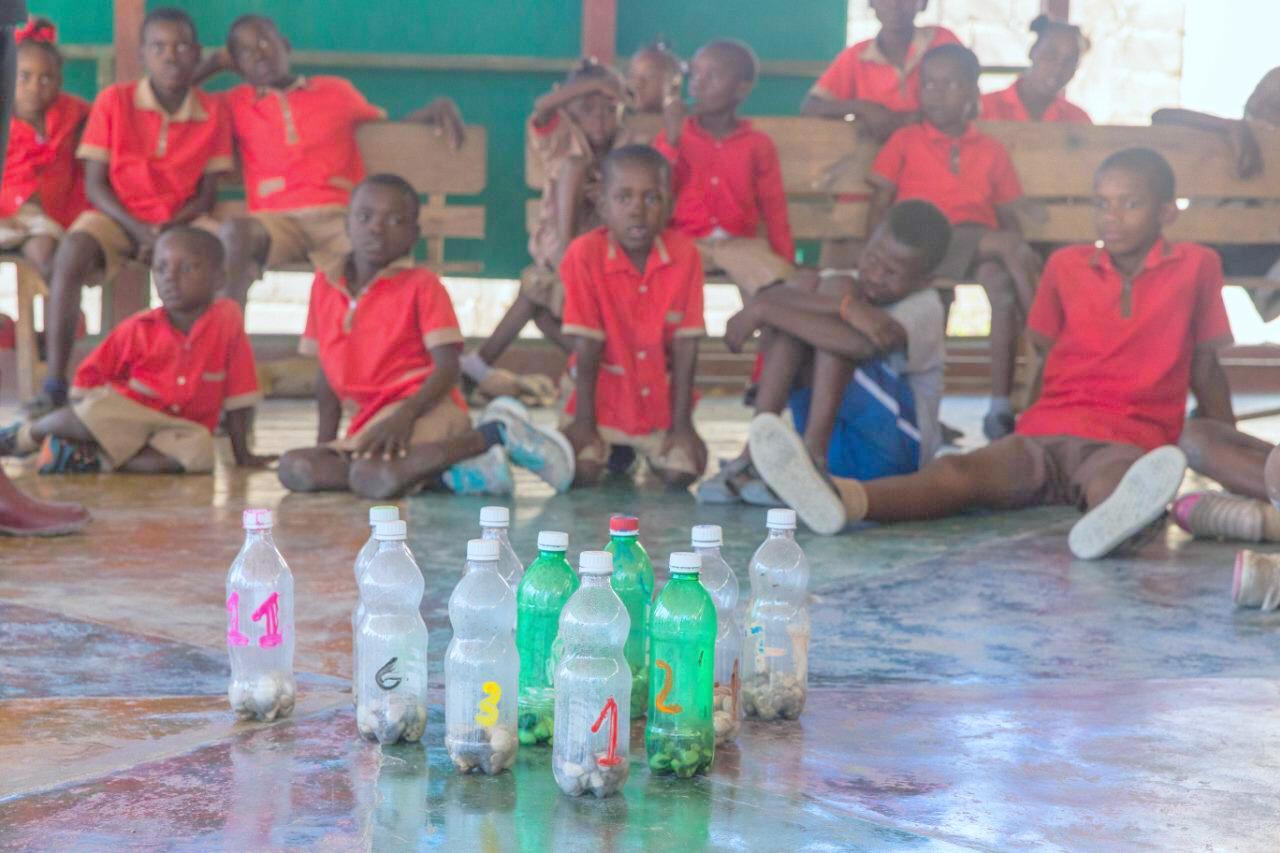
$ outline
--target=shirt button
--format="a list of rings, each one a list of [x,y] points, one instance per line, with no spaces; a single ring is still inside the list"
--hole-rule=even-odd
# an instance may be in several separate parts
[[[718,176],[712,176],[710,180],[710,184],[714,186],[719,184],[719,180]]]
[[[177,379],[177,384],[181,386],[186,384],[186,376],[179,376]]]
[[[646,285],[642,285],[637,289],[641,293],[647,293],[648,289]]]
[[[711,216],[710,220],[712,224],[718,224],[718,221],[719,223],[718,217]]]
[[[650,389],[647,387],[643,387],[640,391],[641,396],[646,397],[650,395]]]
[[[640,360],[644,360],[646,357],[646,353],[642,350],[637,353],[637,358]]]
[[[170,406],[170,411],[176,414],[180,411],[180,405],[174,404]]]

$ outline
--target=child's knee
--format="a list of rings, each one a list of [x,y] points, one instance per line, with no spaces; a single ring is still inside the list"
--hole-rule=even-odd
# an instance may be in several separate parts
[[[853,294],[855,288],[853,279],[845,275],[828,275],[819,277],[817,292],[824,295],[842,297]]]
[[[1214,426],[1211,422],[1198,418],[1191,418],[1186,421],[1179,442],[1179,446],[1186,456],[1189,467],[1195,470],[1202,468],[1209,453],[1214,443]]]
[[[95,238],[85,232],[72,232],[67,235],[58,246],[52,261],[54,269],[71,273],[87,273],[98,261],[102,254],[102,249]],[[59,283],[62,286],[70,285],[78,287],[82,284],[78,279]]]
[[[348,471],[348,485],[352,492],[367,499],[376,500],[384,500],[397,497],[404,492],[404,484],[397,472],[394,462],[374,459],[360,459],[352,462]]]
[[[308,450],[291,450],[283,454],[278,462],[277,475],[282,485],[287,489],[294,492],[309,492],[318,490],[320,480],[317,470],[317,458],[314,453]]]
[[[598,486],[603,480],[607,470],[607,465],[601,462],[591,461],[585,461],[578,459],[576,463],[573,487],[577,488]]]

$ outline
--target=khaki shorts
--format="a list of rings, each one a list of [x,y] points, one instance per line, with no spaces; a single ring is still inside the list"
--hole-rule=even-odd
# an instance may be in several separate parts
[[[65,233],[63,228],[46,214],[38,204],[29,202],[24,204],[10,217],[0,218],[0,250],[14,250],[20,248],[28,239],[45,235],[59,241]]]
[[[1144,455],[1145,451],[1133,445],[1098,441],[1071,436],[1026,436],[1017,434],[1003,438],[974,453],[990,454],[992,465],[1005,467],[1010,482],[1016,484],[1007,509],[1043,505],[1072,505],[1084,509],[1087,490],[1096,475],[1116,464],[1130,465]]]
[[[473,428],[470,417],[451,397],[446,397],[415,421],[413,433],[410,440],[411,445],[437,443],[466,433]],[[355,452],[359,444],[360,434],[335,440],[327,444],[329,448],[345,453]],[[398,401],[383,407],[362,427],[362,431],[390,416],[402,406],[405,401]]]
[[[790,276],[794,270],[793,265],[785,259],[774,253],[768,242],[761,238],[713,237],[696,241],[705,269],[722,269],[740,289],[744,298],[749,298],[766,286]]]
[[[536,305],[546,309],[557,318],[563,318],[564,294],[563,284],[557,272],[537,264],[526,267],[522,272],[519,293]]]
[[[177,461],[187,473],[206,473],[213,470],[215,454],[212,436],[203,425],[155,410],[134,401],[107,386],[100,386],[87,391],[72,402],[73,411],[93,436],[100,449],[104,469],[111,470],[117,469],[148,446]]]
[[[307,261],[315,268],[328,268],[351,252],[351,246],[346,230],[346,208],[321,208],[296,212],[258,212],[250,215],[267,231],[270,242],[266,263],[267,268],[274,268],[285,264]]]
[[[125,261],[132,260],[137,257],[138,248],[134,240],[116,220],[96,210],[89,210],[79,215],[68,230],[68,233],[84,233],[93,238],[99,245],[104,257],[102,281],[112,281]],[[192,222],[191,226],[203,229],[215,235],[219,234],[219,223],[210,217],[202,216]]]

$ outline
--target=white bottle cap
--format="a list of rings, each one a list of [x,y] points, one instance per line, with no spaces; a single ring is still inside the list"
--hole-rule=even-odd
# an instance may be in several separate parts
[[[472,539],[467,542],[467,560],[481,562],[498,560],[499,552],[499,542],[495,540]]]
[[[796,514],[794,510],[785,508],[769,509],[767,516],[767,525],[768,529],[790,530],[796,529]]]
[[[579,570],[582,575],[610,575],[613,571],[613,556],[607,551],[583,551],[579,559]]]
[[[541,551],[567,551],[568,545],[568,533],[557,531],[542,531],[538,534],[537,543],[537,548]]]
[[[402,520],[379,521],[374,526],[374,538],[379,541],[402,541],[406,539],[407,533],[407,524]]]
[[[386,521],[394,521],[399,520],[400,516],[398,507],[389,505],[372,506],[369,511],[369,523],[372,525]]]
[[[696,574],[700,571],[702,563],[701,556],[695,553],[687,552],[674,552],[670,554],[668,567],[672,573],[682,574],[691,573]]]
[[[267,509],[245,509],[242,515],[243,528],[246,530],[267,530],[273,528],[273,514],[271,510]]]
[[[486,506],[481,509],[480,514],[480,526],[483,528],[504,528],[509,527],[510,512],[507,507],[497,506]]]
[[[722,528],[718,525],[697,525],[692,528],[692,547],[720,547],[723,543]]]

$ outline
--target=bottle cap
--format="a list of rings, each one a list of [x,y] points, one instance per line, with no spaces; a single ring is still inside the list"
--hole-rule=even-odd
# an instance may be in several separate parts
[[[672,574],[698,574],[701,568],[702,562],[700,555],[689,552],[672,552],[669,558],[669,568]]]
[[[579,570],[582,575],[610,575],[613,571],[613,555],[605,551],[583,551],[579,559]]]
[[[557,531],[542,531],[538,534],[537,543],[537,548],[541,551],[567,551],[568,545],[568,533]]]
[[[369,523],[372,525],[386,521],[394,521],[399,520],[400,516],[398,507],[390,505],[372,506],[369,511]]]
[[[486,506],[481,509],[480,514],[480,526],[491,528],[504,528],[509,527],[510,514],[507,507],[497,506]]]
[[[482,562],[498,560],[499,552],[499,541],[491,539],[473,539],[468,541],[467,548],[467,560]]]
[[[247,509],[243,511],[242,520],[244,530],[267,530],[273,528],[273,514],[271,510],[267,509]]]
[[[722,528],[718,525],[697,525],[692,528],[692,535],[691,539],[693,547],[720,547],[723,543]]]
[[[638,517],[624,514],[615,514],[610,517],[610,533],[614,535],[638,535],[639,525]]]
[[[402,541],[406,539],[407,533],[407,525],[405,521],[396,519],[398,520],[379,521],[374,526],[374,538],[379,541]]]
[[[768,510],[766,526],[770,529],[787,530],[792,530],[796,529],[796,515],[795,510],[782,508]]]

